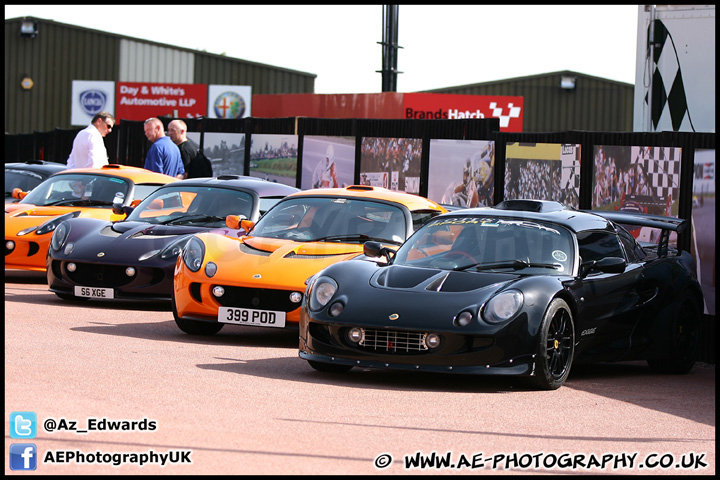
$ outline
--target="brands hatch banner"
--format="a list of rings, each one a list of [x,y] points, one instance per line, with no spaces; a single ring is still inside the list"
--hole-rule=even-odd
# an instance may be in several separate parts
[[[522,132],[524,107],[523,96],[494,96],[472,95],[440,94],[408,93],[403,96],[404,118],[409,119],[456,119],[479,118],[500,118],[500,131],[513,132]]]
[[[499,118],[500,132],[523,132],[524,100],[522,96],[480,95],[461,95],[455,94],[382,92],[373,94],[265,94],[253,95],[253,117],[280,118],[301,116],[323,118],[365,118],[388,119],[449,119]]]
[[[168,116],[178,118],[208,117],[213,118],[240,118],[250,116],[251,86],[130,82],[93,81],[72,81],[72,94],[71,121],[72,125],[80,126],[89,124],[93,116],[100,111],[109,111],[120,121],[124,119],[133,120],[144,120],[151,117]]]

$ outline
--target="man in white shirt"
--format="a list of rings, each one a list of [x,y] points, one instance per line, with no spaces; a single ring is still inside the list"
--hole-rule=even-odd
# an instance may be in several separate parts
[[[96,114],[93,118],[90,125],[78,133],[73,142],[73,147],[66,164],[68,169],[79,168],[98,168],[108,164],[108,157],[103,138],[112,130],[115,122],[114,117],[109,113],[104,111]]]

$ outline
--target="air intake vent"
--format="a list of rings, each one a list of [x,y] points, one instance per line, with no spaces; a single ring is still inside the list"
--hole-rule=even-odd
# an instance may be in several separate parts
[[[272,252],[261,250],[251,247],[245,243],[241,243],[239,247],[239,248],[241,252],[255,255],[264,256],[270,256]]]
[[[500,210],[527,211],[532,212],[545,212],[560,211],[568,208],[566,206],[558,202],[551,201],[529,200],[520,199],[522,200],[508,200],[501,202],[493,208]]]

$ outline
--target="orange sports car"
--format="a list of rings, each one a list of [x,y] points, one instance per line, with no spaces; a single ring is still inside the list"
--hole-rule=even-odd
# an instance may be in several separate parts
[[[206,335],[216,334],[225,324],[281,328],[298,325],[300,309],[308,278],[327,266],[343,260],[369,258],[363,256],[363,244],[371,239],[395,250],[418,228],[432,218],[447,211],[443,206],[420,196],[369,186],[352,186],[344,188],[322,188],[302,191],[288,196],[278,203],[254,224],[245,220],[241,222],[248,235],[240,238],[233,238],[211,233],[199,233],[191,237],[175,265],[172,307],[176,323],[181,330],[189,334]]]
[[[112,164],[98,168],[76,169],[61,171],[50,177],[27,193],[15,188],[13,197],[21,200],[17,203],[5,205],[5,268],[38,271],[46,271],[48,249],[53,230],[66,219],[81,216],[91,217],[113,221],[124,218],[124,214],[113,214],[113,203],[123,206],[135,205],[146,196],[162,185],[179,180],[173,177],[152,172],[142,168]]]

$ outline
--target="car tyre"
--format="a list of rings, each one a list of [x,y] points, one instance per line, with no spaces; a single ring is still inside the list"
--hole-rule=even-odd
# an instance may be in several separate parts
[[[332,373],[343,373],[347,372],[353,368],[351,365],[332,364],[330,363],[319,362],[311,360],[307,360],[310,366],[316,370],[321,372]]]
[[[651,370],[661,373],[674,374],[686,374],[691,370],[695,363],[697,356],[697,349],[700,333],[701,317],[698,303],[686,292],[677,304],[670,324],[669,341],[669,347],[662,358],[648,359],[648,364]]]
[[[215,323],[184,319],[180,318],[178,315],[176,306],[174,289],[173,289],[171,302],[172,306],[172,312],[176,323],[180,330],[191,335],[196,335],[209,336],[217,333],[225,326],[221,323]]]
[[[544,390],[555,390],[564,384],[570,372],[575,350],[575,333],[572,312],[568,305],[563,299],[556,298],[550,304],[543,318],[539,334],[539,340],[537,348],[537,360],[535,373],[531,381],[535,387]]]

